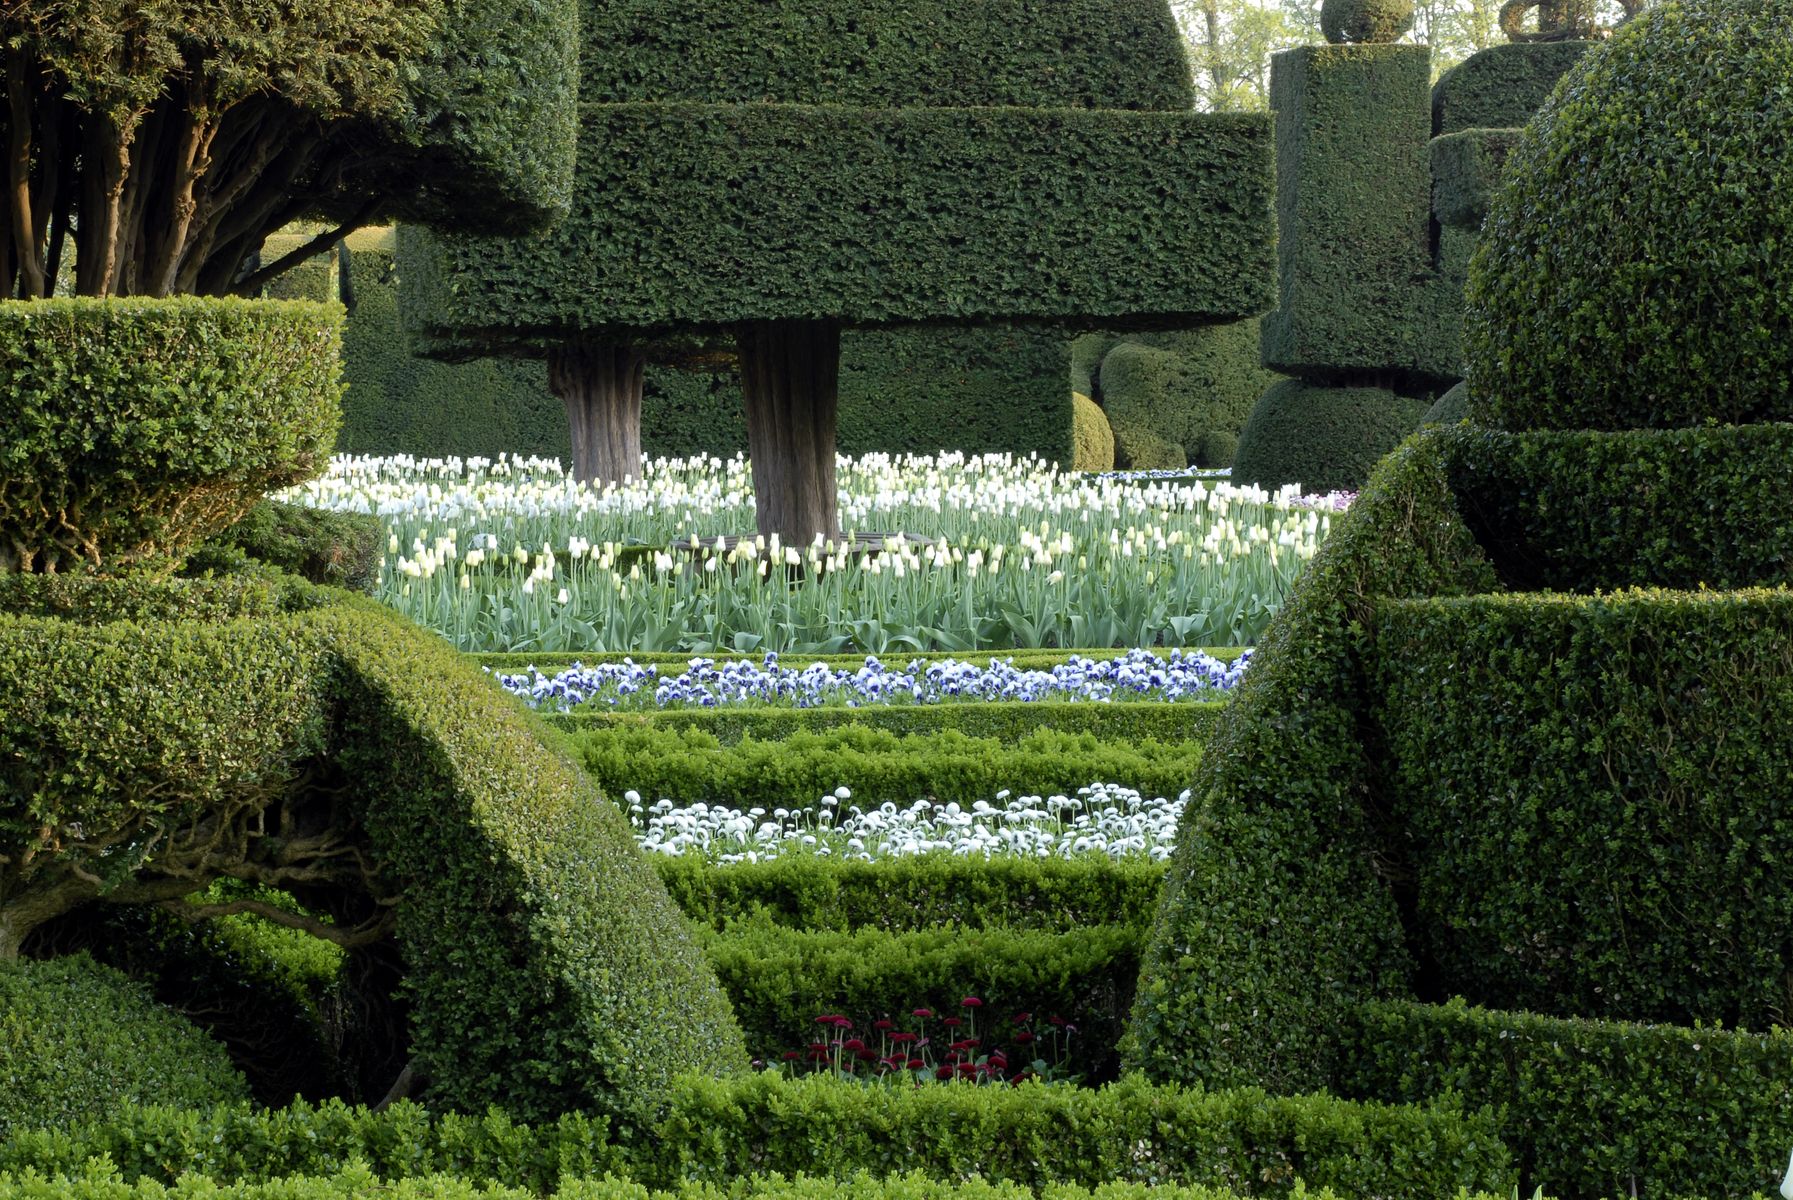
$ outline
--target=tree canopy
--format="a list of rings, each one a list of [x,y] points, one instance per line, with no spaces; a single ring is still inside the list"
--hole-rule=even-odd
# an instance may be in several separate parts
[[[7,161],[0,198],[0,297],[43,297],[60,290],[91,296],[251,291],[275,270],[245,270],[268,233],[300,217],[325,217],[345,228],[393,214],[451,227],[514,231],[538,226],[564,211],[570,193],[577,75],[576,14],[570,0],[478,0],[451,13],[447,0],[2,0],[0,41],[5,87],[0,126]]]

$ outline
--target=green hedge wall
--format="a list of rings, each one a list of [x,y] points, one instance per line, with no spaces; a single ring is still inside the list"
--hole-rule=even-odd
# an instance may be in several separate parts
[[[1569,41],[1564,42],[1499,44],[1479,52],[1442,75],[1432,91],[1434,133],[1445,136],[1471,129],[1499,129],[1523,127],[1540,108],[1563,75],[1581,59],[1596,43]]]
[[[417,357],[398,322],[400,276],[395,261],[395,234],[386,229],[366,231],[350,239],[350,289],[354,302],[343,333],[343,370],[347,385],[337,451],[354,454],[408,453],[428,457],[495,455],[500,452],[565,459],[571,454],[564,406],[547,391],[545,366],[539,362],[484,360],[466,363],[443,363]]]
[[[648,728],[701,731],[726,747],[750,738],[763,742],[780,741],[801,732],[813,734],[855,725],[900,736],[958,732],[972,739],[991,739],[1012,744],[1033,733],[1049,730],[1069,735],[1090,735],[1109,741],[1201,744],[1226,702],[1173,704],[1012,701],[957,704],[790,709],[693,709],[635,713],[577,712],[547,718],[553,724],[566,730]]]
[[[1497,190],[1500,172],[1518,137],[1517,129],[1471,129],[1435,138],[1431,144],[1433,216],[1444,225],[1478,231],[1487,214],[1493,193]]]
[[[1250,320],[1167,334],[1132,335],[1111,348],[1100,364],[1101,403],[1114,433],[1117,466],[1127,469],[1170,469],[1231,466],[1237,437],[1258,398],[1280,378],[1260,366],[1259,321]]]
[[[945,1059],[946,1045],[961,1036],[941,1025],[938,1018],[971,1018],[976,1028],[961,1027],[962,1035],[979,1037],[978,1057],[1000,1046],[1017,1069],[1032,1060],[1011,1036],[1015,1016],[1033,1014],[1041,1031],[1050,1030],[1049,1017],[1060,1016],[1077,1027],[1055,1067],[1088,1083],[1115,1077],[1115,1046],[1138,976],[1142,929],[1121,925],[1092,925],[1068,931],[943,928],[896,932],[865,928],[851,932],[793,930],[762,919],[732,924],[701,937],[755,1057],[777,1067],[785,1051],[801,1052],[818,1039],[818,1016],[842,1014],[854,1022],[854,1035],[879,1049],[874,1022],[882,1018],[932,1039],[929,1054],[937,1064]],[[975,1015],[960,1006],[966,996],[983,1001]],[[923,1022],[911,1016],[916,1008],[930,1009],[936,1018]]]
[[[1013,319],[1072,324],[1202,322],[1260,312],[1269,305],[1271,156],[1269,119],[1252,115],[1013,109],[864,109],[778,105],[628,104],[587,107],[587,136],[605,151],[589,157],[574,215],[554,233],[516,243],[448,242],[403,228],[406,320],[433,353],[467,351],[579,329],[591,337],[638,337],[675,326],[720,329],[740,320],[836,316],[849,326],[900,321],[974,322]],[[1072,160],[1105,185],[1093,190],[1062,169]],[[989,203],[991,188],[1027,200],[1010,208]],[[1174,215],[1156,201],[1166,193],[1180,197]],[[591,295],[606,297],[600,313],[588,310]]]
[[[1414,942],[1443,988],[1492,1006],[1568,1015],[1764,1026],[1785,1016],[1793,948],[1793,885],[1777,865],[1793,853],[1793,821],[1763,799],[1761,781],[1793,779],[1793,598],[1776,590],[1714,593],[1622,592],[1596,598],[1538,594],[1388,602],[1377,610],[1373,669],[1387,772],[1381,801],[1405,836],[1401,849],[1413,879]]]
[[[1348,379],[1354,371],[1441,379],[1460,376],[1454,347],[1437,346],[1426,328],[1433,297],[1427,282],[1432,268],[1428,104],[1431,58],[1426,47],[1375,44],[1306,47],[1281,53],[1273,61],[1270,105],[1276,114],[1279,293],[1275,310],[1262,320],[1263,365],[1314,380]]]
[[[793,929],[843,932],[864,929],[898,930],[950,925],[961,929],[1022,928],[1064,933],[1082,926],[1111,922],[1143,928],[1151,920],[1165,866],[1141,858],[1024,859],[1000,856],[989,860],[930,855],[887,859],[873,863],[804,856],[716,868],[693,856],[655,857],[655,865],[675,903],[692,920],[718,928],[735,919],[759,915]]]
[[[727,747],[702,728],[587,728],[572,735],[572,745],[587,773],[613,799],[633,789],[649,804],[664,797],[684,806],[699,801],[739,808],[808,807],[843,784],[852,791],[854,805],[868,810],[888,802],[901,808],[925,797],[966,807],[1006,789],[1017,795],[1069,795],[1093,782],[1119,783],[1152,796],[1176,797],[1200,762],[1201,747],[1190,744],[1117,744],[1094,737],[1039,730],[1008,744],[993,738],[973,738],[953,729],[931,734],[898,735],[857,725],[817,732],[794,732],[775,742],[743,741]]]
[[[220,1045],[176,1012],[155,1002],[144,988],[117,971],[79,955],[48,961],[0,961],[0,1100],[0,1141],[22,1129],[62,1128],[88,1121],[109,1119],[136,1104],[167,1104],[197,1108],[247,1098],[247,1088]]]
[[[1691,589],[1781,585],[1793,578],[1793,425],[1763,424],[1736,427],[1602,433],[1585,431],[1513,433],[1483,429],[1454,430],[1441,437],[1461,511],[1506,582],[1517,590],[1593,591],[1634,585]]]
[[[675,101],[937,107],[1067,107],[1180,110],[1194,105],[1181,36],[1162,0],[994,0],[971,7],[948,0],[877,0],[842,8],[792,0],[694,10],[662,0],[628,0],[587,15],[584,103]]]
[[[1221,1085],[1248,1083],[1288,1092],[1327,1086],[1338,1069],[1340,1024],[1360,1001],[1406,988],[1412,967],[1395,901],[1372,869],[1379,835],[1362,802],[1375,776],[1372,757],[1359,738],[1362,706],[1368,703],[1360,655],[1372,627],[1372,597],[1474,594],[1495,588],[1494,572],[1457,514],[1435,435],[1421,435],[1385,460],[1302,574],[1255,652],[1251,669],[1211,738],[1182,826],[1145,959],[1125,1060],[1157,1078]]]
[[[690,1183],[727,1184],[759,1173],[808,1174],[844,1179],[905,1169],[945,1182],[973,1178],[1037,1188],[1174,1183],[1237,1188],[1252,1196],[1290,1196],[1298,1180],[1351,1197],[1449,1196],[1464,1188],[1505,1195],[1514,1185],[1510,1157],[1489,1118],[1452,1109],[1355,1103],[1324,1096],[1272,1097],[1257,1089],[1208,1093],[1129,1081],[1099,1090],[1060,1087],[984,1088],[966,1086],[887,1089],[820,1077],[796,1081],[758,1075],[730,1081],[683,1080],[667,1092],[668,1116],[653,1128],[611,1142],[602,1123],[571,1114],[534,1130],[494,1117],[432,1116],[405,1102],[377,1114],[333,1104],[277,1111],[137,1109],[115,1122],[62,1137],[28,1135],[0,1145],[0,1170],[66,1173],[105,1153],[121,1177],[172,1183],[185,1171],[225,1181],[261,1181],[340,1168],[357,1159],[385,1177],[432,1169],[473,1172],[494,1182],[544,1192],[558,1181],[611,1172],[655,1189]]]
[[[1360,488],[1377,462],[1420,424],[1431,402],[1372,387],[1325,386],[1291,378],[1270,388],[1254,406],[1241,433],[1233,464],[1233,481],[1270,487],[1299,482],[1307,493]]]
[[[0,902],[39,882],[51,883],[83,845],[106,846],[112,833],[137,851],[89,857],[106,884],[158,869],[152,850],[202,821],[249,815],[317,779],[324,796],[302,791],[295,798],[327,813],[378,872],[369,889],[404,897],[396,912],[412,1056],[436,1103],[477,1108],[498,1102],[526,1115],[586,1106],[631,1113],[656,1102],[667,1079],[683,1070],[723,1072],[746,1063],[724,996],[621,816],[565,757],[543,745],[536,722],[444,644],[361,597],[309,588],[286,613],[230,621],[231,612],[266,604],[276,588],[263,584],[260,601],[241,598],[230,581],[151,586],[94,583],[23,589],[34,606],[101,618],[109,594],[125,610],[151,616],[158,596],[201,620],[95,623],[0,614],[0,785]],[[333,891],[354,902],[357,884]]]
[[[190,299],[69,299],[0,304],[0,476],[9,482],[0,498],[0,572],[172,567],[192,544],[237,519],[268,491],[321,472],[337,427],[339,311],[313,303]]]
[[[568,1179],[550,1196],[540,1191],[501,1188],[480,1177],[437,1175],[379,1178],[363,1164],[356,1163],[326,1177],[283,1177],[263,1183],[219,1184],[203,1175],[181,1180],[168,1189],[150,1180],[128,1185],[101,1178],[101,1170],[77,1179],[30,1180],[31,1200],[92,1200],[103,1196],[107,1200],[347,1200],[374,1195],[395,1200],[647,1200],[649,1193],[634,1181],[614,1179]],[[746,1176],[732,1182],[729,1195],[737,1200],[1034,1200],[1040,1196],[1058,1200],[1238,1200],[1239,1192],[1216,1187],[1104,1183],[1083,1187],[1055,1185],[1035,1191],[1007,1183],[995,1184],[973,1177],[963,1181],[940,1181],[917,1175],[878,1177],[863,1175],[843,1180],[774,1176]],[[717,1192],[701,1184],[656,1194],[670,1200],[712,1200]],[[1312,1189],[1304,1193],[1316,1200],[1342,1200],[1329,1189]],[[1462,1200],[1499,1200],[1488,1193],[1465,1194]],[[0,1177],[0,1190],[9,1190],[13,1182]]]
[[[1771,1194],[1779,1188],[1783,1155],[1793,1138],[1793,1036],[1782,1028],[1763,1035],[1728,1030],[1550,1018],[1469,1007],[1459,1000],[1440,1006],[1396,1002],[1368,1004],[1352,1018],[1341,1088],[1348,1094],[1401,1103],[1454,1092],[1468,1108],[1489,1108],[1500,1113],[1500,1133],[1519,1159],[1521,1194],[1533,1188],[1570,1200],[1629,1195],[1696,1198]]]

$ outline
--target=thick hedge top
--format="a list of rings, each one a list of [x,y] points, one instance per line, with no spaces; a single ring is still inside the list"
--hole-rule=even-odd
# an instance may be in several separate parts
[[[1513,429],[1662,427],[1793,419],[1793,67],[1793,0],[1684,0],[1649,10],[1572,70],[1514,148],[1470,272],[1466,345],[1474,416],[1483,423]]]
[[[963,106],[1082,107],[1178,110],[1194,106],[1181,36],[1163,0],[869,0],[763,0],[753,3],[691,5],[660,0],[596,0],[585,5],[582,104],[631,102],[772,103],[939,107]]]

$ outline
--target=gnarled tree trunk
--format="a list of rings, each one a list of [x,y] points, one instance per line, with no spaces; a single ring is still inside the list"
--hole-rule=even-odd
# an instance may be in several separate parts
[[[640,351],[629,347],[568,344],[551,351],[548,361],[550,389],[562,400],[568,416],[575,476],[581,481],[599,486],[641,476],[640,434],[644,360]]]
[[[787,320],[748,323],[737,331],[758,530],[768,536],[776,532],[787,546],[807,546],[817,537],[839,540],[839,527],[835,463],[840,341],[839,324],[826,321]]]

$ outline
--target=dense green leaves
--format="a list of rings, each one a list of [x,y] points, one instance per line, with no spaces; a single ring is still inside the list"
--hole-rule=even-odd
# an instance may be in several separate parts
[[[1307,493],[1360,488],[1377,462],[1418,425],[1429,403],[1380,388],[1318,385],[1291,378],[1275,385],[1260,397],[1243,425],[1233,464],[1234,481],[1272,487],[1298,482]]]
[[[189,546],[240,517],[267,491],[322,472],[337,428],[339,311],[316,304],[189,300],[0,302],[0,571],[61,571],[175,565]]]
[[[1180,469],[1187,466],[1231,467],[1238,435],[1258,398],[1280,378],[1259,365],[1259,321],[1249,320],[1166,334],[1133,335],[1110,348],[1101,360],[1099,379],[1101,403],[1114,435],[1116,466],[1132,469]]]
[[[246,1088],[221,1047],[172,1010],[156,1004],[140,985],[82,955],[51,961],[0,961],[0,1108],[0,1140],[23,1129],[66,1128],[86,1121],[114,1119],[140,1103],[200,1107],[246,1098]]]
[[[1270,128],[1264,117],[1110,111],[987,109],[860,109],[782,105],[631,104],[587,106],[582,180],[573,216],[548,235],[515,243],[447,242],[401,229],[407,319],[438,351],[565,336],[636,339],[679,327],[721,328],[743,320],[834,317],[851,326],[908,321],[1036,320],[1073,325],[1195,323],[1260,311],[1268,305]]]
[[[1763,1035],[1728,1030],[1550,1018],[1469,1007],[1459,1001],[1440,1006],[1399,1003],[1368,1004],[1349,1022],[1351,1047],[1340,1085],[1343,1092],[1398,1103],[1453,1092],[1470,1108],[1488,1107],[1499,1113],[1501,1134],[1522,1162],[1521,1192],[1540,1186],[1547,1195],[1587,1200],[1630,1193],[1667,1197],[1714,1197],[1772,1193],[1776,1189],[1793,1129],[1793,1038],[1782,1028]]]
[[[1652,428],[1793,418],[1793,277],[1787,247],[1793,243],[1793,1],[1684,0],[1650,9],[1572,70],[1513,150],[1470,274],[1467,346],[1472,410],[1483,423],[1504,428]]]
[[[1793,778],[1793,750],[1783,733],[1793,720],[1793,603],[1783,591],[1710,593],[1619,592],[1605,597],[1503,596],[1391,602],[1378,609],[1373,671],[1390,776],[1383,785],[1384,805],[1403,833],[1399,849],[1414,882],[1415,948],[1433,965],[1441,986],[1487,1004],[1555,1014],[1761,1026],[1784,1019],[1792,978],[1793,883],[1779,865],[1793,852],[1793,822],[1763,800],[1764,782]]]
[[[1502,129],[1523,127],[1542,106],[1561,77],[1594,45],[1584,41],[1497,44],[1479,52],[1443,75],[1433,90],[1434,133],[1447,135],[1474,129]]]
[[[953,728],[936,733],[900,735],[857,725],[816,732],[794,731],[775,741],[746,740],[727,747],[702,728],[611,727],[583,729],[576,737],[577,753],[587,772],[613,798],[633,788],[649,803],[666,797],[683,806],[700,801],[741,809],[807,806],[841,785],[849,788],[857,805],[870,809],[888,802],[903,808],[924,797],[968,807],[1005,789],[1024,795],[1067,795],[1092,782],[1114,783],[1155,796],[1174,796],[1184,788],[1200,760],[1200,745],[1122,744],[1103,741],[1094,735],[1037,730],[1008,744],[995,738],[971,738]]]

